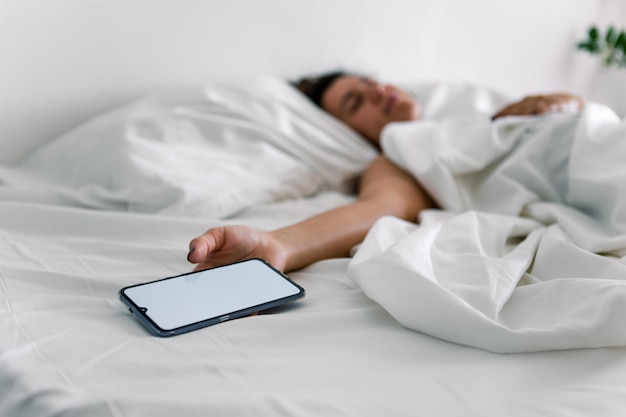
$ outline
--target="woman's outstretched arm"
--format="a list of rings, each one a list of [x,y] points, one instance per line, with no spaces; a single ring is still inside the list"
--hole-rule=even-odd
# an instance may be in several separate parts
[[[377,219],[386,215],[392,215],[406,220],[415,221],[420,210],[434,206],[432,200],[417,182],[408,174],[393,164],[383,156],[379,156],[369,167],[361,180],[358,199],[353,203],[330,210],[293,225],[270,232],[263,232],[243,226],[227,226],[210,229],[190,242],[189,262],[197,264],[196,270],[208,268],[258,256],[266,260],[278,269],[285,271],[295,270],[323,259],[348,256],[352,247],[362,241],[368,231]]]

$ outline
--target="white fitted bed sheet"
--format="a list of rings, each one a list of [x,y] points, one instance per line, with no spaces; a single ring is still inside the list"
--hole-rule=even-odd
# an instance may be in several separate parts
[[[381,415],[494,416],[506,415],[621,416],[626,406],[626,348],[606,348],[503,355],[442,341],[403,327],[376,303],[370,300],[346,274],[348,259],[325,260],[290,275],[308,291],[305,299],[270,314],[239,319],[168,339],[150,336],[117,300],[117,291],[123,286],[186,271],[191,267],[185,261],[186,241],[209,226],[205,221],[154,215],[115,213],[24,203],[2,203],[0,207],[2,227],[1,305],[0,372],[0,416],[169,416],[174,414],[188,416],[377,416]],[[273,227],[347,200],[342,196],[330,194],[315,198],[252,210],[235,220],[255,226]]]

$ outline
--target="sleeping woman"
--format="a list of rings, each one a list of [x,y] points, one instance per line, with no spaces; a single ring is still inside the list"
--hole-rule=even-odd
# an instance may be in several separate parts
[[[352,247],[362,241],[375,221],[384,216],[394,216],[410,221],[415,221],[419,212],[424,209],[434,207],[434,201],[413,177],[395,165],[382,154],[370,164],[360,181],[357,199],[352,203],[320,214],[296,224],[269,232],[261,231],[242,226],[227,226],[212,228],[190,242],[188,260],[196,265],[196,271],[254,257],[263,258],[281,271],[292,271],[323,259],[348,256]],[[388,123],[420,120],[422,112],[421,105],[415,98],[397,87],[382,84],[370,79],[343,72],[337,72],[313,78],[305,78],[296,84],[297,88],[323,109],[359,133],[377,146],[383,129]],[[527,97],[503,108],[494,115],[493,119],[511,115],[536,115],[573,109],[579,111],[583,108],[584,102],[581,98],[568,94],[553,94]]]

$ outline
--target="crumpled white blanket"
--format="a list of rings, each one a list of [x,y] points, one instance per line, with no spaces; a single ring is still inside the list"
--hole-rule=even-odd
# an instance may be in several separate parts
[[[626,345],[626,150],[626,123],[608,108],[600,104],[588,103],[581,115],[564,114],[535,117],[509,117],[492,123],[485,116],[389,125],[383,133],[383,149],[391,159],[414,175],[444,209],[422,212],[419,226],[392,218],[381,219],[370,232],[349,266],[349,273],[369,297],[378,302],[404,326],[439,338],[496,352],[516,352]]]
[[[0,181],[6,185],[0,192],[0,199],[36,200],[91,208],[200,217],[208,219],[224,218],[259,204],[307,196],[326,190],[344,191],[353,186],[356,179],[378,153],[371,145],[351,130],[316,106],[284,80],[272,77],[254,77],[213,83],[205,86],[175,88],[154,94],[95,118],[34,151],[16,166],[0,168]]]

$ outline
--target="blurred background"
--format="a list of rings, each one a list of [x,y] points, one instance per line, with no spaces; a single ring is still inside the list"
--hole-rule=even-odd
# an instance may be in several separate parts
[[[3,160],[17,160],[25,151],[2,146],[2,137],[23,138],[25,149],[55,136],[87,118],[155,90],[183,84],[203,84],[219,79],[256,75],[271,75],[292,78],[338,68],[364,72],[387,81],[461,81],[487,85],[515,97],[540,92],[570,91],[609,105],[622,117],[626,115],[626,68],[604,66],[600,58],[577,49],[575,44],[587,37],[589,27],[626,29],[626,1],[622,0],[437,0],[228,0],[0,0],[0,151]]]

